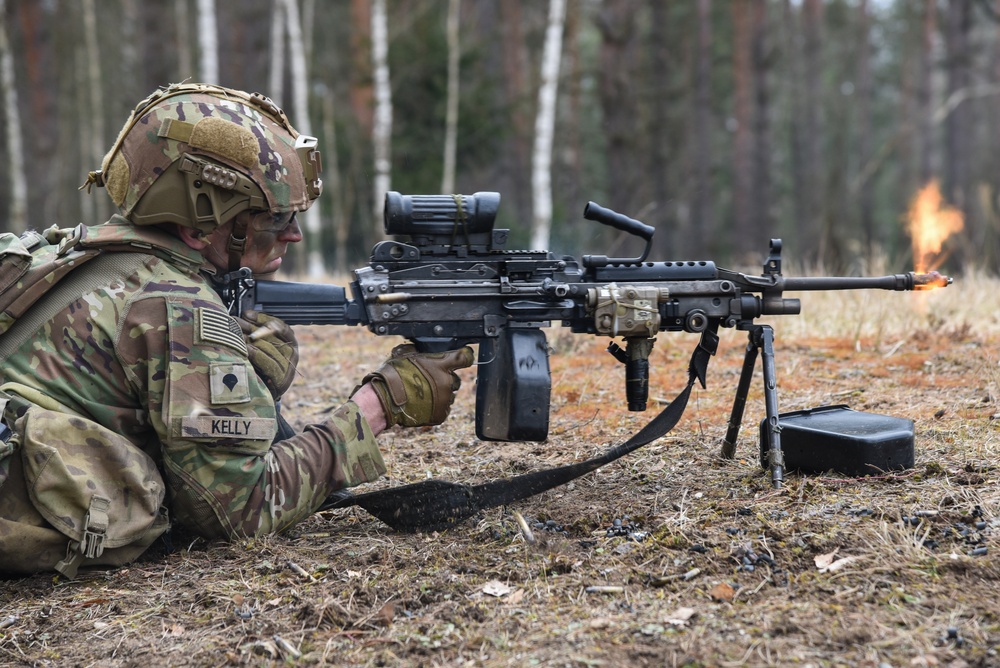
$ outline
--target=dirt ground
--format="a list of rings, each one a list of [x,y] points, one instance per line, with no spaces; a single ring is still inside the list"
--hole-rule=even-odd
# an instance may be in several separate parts
[[[915,421],[916,467],[860,479],[835,473],[791,474],[777,491],[759,465],[757,426],[764,412],[759,372],[752,387],[735,460],[718,456],[746,343],[744,332],[727,331],[709,369],[707,390],[697,389],[679,426],[665,438],[562,488],[480,515],[447,532],[398,534],[357,508],[321,513],[282,535],[230,544],[185,541],[124,568],[86,573],[74,582],[47,575],[0,582],[0,664],[33,666],[264,665],[435,666],[999,666],[1000,643],[1000,283],[980,276],[930,295],[811,295],[803,298],[803,316],[774,319],[781,411],[835,404]],[[451,418],[443,427],[386,433],[381,440],[390,474],[373,489],[431,478],[476,483],[585,459],[628,437],[653,416],[625,411],[622,367],[603,351],[607,342],[551,329],[553,387],[550,439],[543,443],[486,443],[474,438],[474,373],[468,372]],[[348,395],[356,380],[396,344],[357,329],[300,328],[303,376],[286,399],[286,411],[300,427]],[[660,335],[652,358],[654,399],[668,401],[682,388],[693,335]]]

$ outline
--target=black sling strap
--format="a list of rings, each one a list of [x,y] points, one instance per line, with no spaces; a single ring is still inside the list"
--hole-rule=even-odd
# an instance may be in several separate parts
[[[678,423],[686,408],[693,385],[697,380],[704,389],[708,363],[718,347],[717,322],[713,322],[703,333],[689,363],[687,385],[678,396],[643,428],[624,443],[614,446],[596,458],[581,462],[472,486],[438,480],[428,480],[408,485],[357,495],[344,491],[331,495],[318,510],[359,506],[395,530],[407,532],[441,530],[451,527],[485,509],[512,503],[560,486],[610,463],[665,435]]]

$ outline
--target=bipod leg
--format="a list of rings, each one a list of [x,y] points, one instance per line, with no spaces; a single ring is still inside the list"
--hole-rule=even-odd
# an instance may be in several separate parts
[[[749,340],[746,349],[743,365],[725,438],[722,445],[721,456],[727,459],[733,459],[735,455],[736,444],[741,426],[750,385],[760,347],[753,330],[748,335]]]
[[[762,351],[762,359],[766,416],[765,433],[768,440],[769,448],[767,455],[770,468],[773,488],[777,489],[782,486],[784,475],[784,459],[780,441],[781,428],[778,417],[777,383],[773,340],[774,336],[773,329],[767,325],[761,325],[755,327],[750,336],[758,338],[758,344]]]

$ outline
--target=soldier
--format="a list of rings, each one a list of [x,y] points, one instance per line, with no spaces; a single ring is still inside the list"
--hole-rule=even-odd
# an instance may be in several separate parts
[[[158,90],[138,105],[88,184],[104,185],[121,212],[103,225],[48,231],[31,255],[71,270],[0,336],[0,407],[9,433],[0,446],[0,572],[25,573],[54,568],[72,578],[80,565],[125,563],[139,555],[172,524],[208,538],[254,536],[283,530],[313,513],[332,492],[376,479],[386,471],[375,438],[387,426],[439,425],[447,416],[460,382],[455,370],[472,365],[471,349],[426,356],[402,346],[324,421],[295,434],[281,419],[276,405],[294,378],[298,352],[293,331],[278,319],[250,311],[241,320],[230,316],[217,290],[224,275],[247,266],[256,276],[276,272],[289,246],[303,239],[296,217],[321,195],[320,162],[315,139],[298,134],[280,109],[264,96],[204,84],[181,84]]]

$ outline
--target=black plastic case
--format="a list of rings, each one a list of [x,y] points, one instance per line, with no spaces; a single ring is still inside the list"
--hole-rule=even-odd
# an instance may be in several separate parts
[[[795,470],[805,473],[819,473],[833,470],[851,476],[875,475],[887,471],[910,469],[914,464],[914,422],[907,419],[855,411],[844,405],[831,405],[793,412],[779,414],[781,448],[784,454],[786,470]],[[761,463],[767,469],[766,454],[770,447],[766,429],[766,421],[762,421],[759,428]]]

